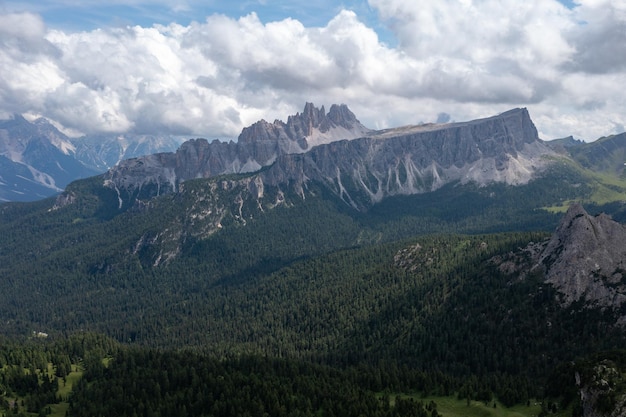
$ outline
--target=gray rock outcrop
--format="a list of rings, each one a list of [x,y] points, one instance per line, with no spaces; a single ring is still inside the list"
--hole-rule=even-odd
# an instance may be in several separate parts
[[[562,295],[563,304],[568,305],[580,299],[588,304],[602,307],[620,307],[626,300],[626,226],[616,222],[604,214],[593,216],[589,215],[580,204],[576,203],[570,207],[557,229],[541,253],[536,268],[544,269],[546,281],[552,284]]]

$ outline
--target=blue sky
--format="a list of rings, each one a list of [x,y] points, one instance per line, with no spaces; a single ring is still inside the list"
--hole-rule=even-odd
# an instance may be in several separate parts
[[[433,121],[443,112],[456,121],[489,116],[516,107],[527,107],[543,139],[572,135],[585,140],[623,131],[626,120],[626,102],[618,87],[626,82],[626,6],[623,0],[435,0],[256,1],[92,0],[0,0],[0,117],[16,113],[47,117],[71,131],[84,133],[101,132],[169,133],[231,139],[256,119],[285,119],[311,101],[319,106],[345,102],[367,127],[378,128]]]
[[[49,27],[71,31],[91,30],[104,27],[134,25],[147,27],[157,24],[165,25],[175,22],[186,26],[193,21],[203,21],[208,15],[221,14],[236,18],[255,12],[264,23],[291,18],[298,20],[306,26],[324,26],[342,9],[354,10],[361,20],[374,29],[384,41],[391,44],[395,43],[393,35],[384,22],[379,21],[377,10],[369,5],[366,0],[351,0],[340,2],[329,0],[306,1],[298,0],[256,0],[170,1],[166,0],[156,1],[110,1],[106,2],[89,0],[82,1],[76,0],[16,0],[12,1],[0,1],[0,10],[9,11],[29,11],[40,14]],[[559,0],[561,4],[571,9],[575,7],[574,0]]]
[[[342,9],[355,10],[363,20],[376,25],[376,11],[369,6],[366,1],[353,0],[341,2],[327,0],[311,1],[287,1],[283,0],[249,1],[166,1],[103,1],[23,0],[18,2],[5,1],[0,3],[6,11],[30,11],[40,14],[50,27],[68,30],[90,30],[100,27],[135,25],[147,27],[156,24],[166,25],[173,22],[186,25],[193,21],[203,21],[208,15],[221,14],[236,18],[255,12],[263,22],[268,22],[292,18],[300,21],[307,26],[323,26]]]

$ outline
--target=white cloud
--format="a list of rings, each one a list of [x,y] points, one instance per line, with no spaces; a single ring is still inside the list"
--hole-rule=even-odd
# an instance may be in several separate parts
[[[570,40],[576,50],[575,58],[570,64],[570,69],[591,73],[624,72],[626,68],[626,2],[622,1],[596,0],[585,0],[579,2],[579,7],[575,9],[576,27],[569,34]]]
[[[433,121],[443,112],[457,121],[492,115],[518,106],[527,106],[544,139],[572,135],[589,140],[612,132],[625,124],[626,105],[619,88],[626,80],[626,8],[623,2],[603,0],[581,0],[570,10],[555,0],[427,0],[369,0],[369,4],[397,38],[397,46],[389,46],[352,11],[340,11],[323,27],[309,27],[292,18],[266,23],[253,13],[236,19],[216,14],[188,25],[170,24],[166,26],[112,28],[73,33],[47,29],[39,15],[25,13],[0,16],[0,113],[37,113],[82,132],[103,131],[164,132],[226,138],[236,137],[243,127],[261,118],[274,120],[301,110],[306,100],[319,104],[346,103],[368,127],[376,128]]]

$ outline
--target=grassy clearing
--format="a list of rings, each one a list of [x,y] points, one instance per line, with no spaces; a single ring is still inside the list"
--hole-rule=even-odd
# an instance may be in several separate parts
[[[590,173],[591,179],[591,184],[593,184],[593,191],[589,197],[579,200],[582,203],[593,203],[600,205],[618,201],[626,201],[626,181],[607,174],[597,173]],[[560,203],[547,207],[543,208],[552,213],[565,213],[574,200],[567,200]]]
[[[65,417],[69,408],[69,404],[68,399],[75,385],[83,377],[83,369],[78,365],[71,365],[71,372],[66,377],[64,382],[62,378],[58,378],[58,386],[57,397],[61,401],[57,404],[49,404],[50,413],[49,416],[54,417]],[[27,413],[23,408],[22,403],[25,397],[16,396],[17,404],[20,404],[19,411],[28,416],[36,416],[36,413]],[[52,364],[48,363],[47,375],[54,375],[55,370]],[[14,411],[4,410],[6,415]],[[28,373],[28,368],[23,370]],[[39,369],[38,373],[42,373]],[[11,399],[11,403],[15,399]]]
[[[58,379],[59,388],[57,392],[57,396],[62,401],[59,403],[50,405],[51,417],[65,417],[68,409],[69,409],[69,403],[67,400],[69,397],[75,384],[83,377],[83,371],[78,365],[71,365],[71,372],[66,377],[64,382],[62,377]]]
[[[494,400],[487,404],[479,401],[473,401],[461,400],[454,396],[444,397],[424,397],[418,394],[413,395],[397,394],[390,394],[392,406],[397,395],[403,398],[412,398],[425,404],[434,401],[437,406],[438,413],[445,417],[537,417],[541,411],[541,405],[536,401],[531,401],[530,405],[518,405],[507,408],[497,401],[494,408]]]
[[[568,209],[570,205],[575,201],[573,200],[568,200],[558,204],[551,206],[542,208],[549,212],[554,214],[559,213],[565,213]]]
[[[433,400],[437,405],[438,412],[444,417],[537,417],[541,410],[541,406],[536,402],[531,402],[531,406],[523,405],[519,405],[508,408],[496,401],[495,406],[493,401],[488,404],[478,401],[470,401],[469,406],[466,400],[460,400],[455,397],[433,397],[425,399],[428,401]]]
[[[83,371],[77,365],[71,365],[72,371],[66,377],[65,383],[62,378],[59,378],[59,388],[57,392],[57,396],[63,400],[67,398],[71,392],[74,386],[83,375]]]
[[[438,413],[444,417],[538,417],[541,412],[541,404],[539,400],[530,400],[529,405],[520,404],[510,407],[506,407],[498,401],[493,401],[486,403],[479,401],[474,401],[460,400],[456,396],[442,397],[423,397],[419,395],[399,395],[402,397],[412,397],[417,401],[421,401],[427,404],[432,400],[436,403]],[[572,411],[571,407],[564,410],[560,410],[555,413],[548,413],[548,417],[572,417]],[[391,395],[392,403],[396,395]]]
[[[51,411],[50,415],[48,416],[55,417],[65,417],[68,409],[69,409],[69,403],[67,402],[63,402],[58,404],[53,404],[49,406]]]

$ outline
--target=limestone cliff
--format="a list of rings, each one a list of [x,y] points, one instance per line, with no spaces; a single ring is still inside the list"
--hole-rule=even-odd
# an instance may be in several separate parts
[[[159,184],[158,190],[163,193],[176,191],[179,184],[186,180],[197,178],[207,178],[227,174],[255,172],[264,167],[273,164],[280,156],[293,153],[299,154],[308,151],[315,145],[331,142],[338,139],[352,139],[363,136],[369,132],[345,105],[333,105],[327,114],[323,108],[317,109],[312,103],[307,103],[303,112],[289,117],[287,123],[280,121],[269,123],[262,120],[244,129],[236,142],[222,142],[215,140],[210,143],[204,139],[193,139],[186,142],[174,153],[165,153],[122,161],[105,175],[106,184],[119,189],[140,189],[150,184]]]
[[[555,232],[541,253],[536,267],[545,270],[546,281],[552,284],[563,296],[562,301],[566,306],[578,300],[582,300],[589,304],[604,307],[619,307],[626,301],[626,227],[604,214],[593,216],[589,215],[580,204],[572,204]]]
[[[417,194],[435,190],[446,184],[456,182],[483,185],[495,182],[501,182],[514,185],[525,184],[550,162],[544,157],[555,154],[537,137],[537,132],[525,109],[516,109],[494,117],[463,123],[413,126],[370,133],[367,137],[349,141],[338,141],[315,148],[303,155],[284,155],[268,169],[259,174],[270,185],[289,183],[301,188],[306,186],[306,182],[313,180],[325,183],[347,203],[361,211],[388,196]]]
[[[136,190],[151,188],[153,195],[177,191],[180,183],[193,178],[207,178],[225,174],[257,172],[262,183],[280,188],[288,185],[298,194],[303,194],[309,180],[323,183],[348,204],[357,209],[363,210],[389,196],[429,192],[451,182],[485,184],[500,182],[514,185],[525,184],[549,163],[545,157],[556,154],[541,141],[526,109],[515,109],[493,117],[461,123],[420,125],[371,132],[361,124],[345,105],[332,106],[329,113],[308,103],[303,113],[289,117],[287,123],[261,121],[243,130],[237,143],[208,142],[203,139],[191,140],[182,145],[176,153],[162,154],[125,161],[107,173],[104,180],[108,187],[127,191],[128,195],[137,194]]]

